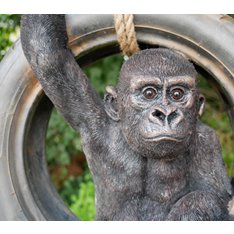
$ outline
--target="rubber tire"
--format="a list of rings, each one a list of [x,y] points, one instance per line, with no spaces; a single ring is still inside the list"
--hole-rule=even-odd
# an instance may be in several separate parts
[[[0,220],[76,220],[75,216],[69,211],[56,192],[49,178],[44,153],[44,142],[47,125],[53,105],[45,96],[40,86],[34,77],[22,51],[20,41],[17,41],[0,64],[0,193]],[[206,72],[212,76],[222,97],[233,127],[234,125],[234,46],[233,40],[234,36],[234,24],[232,18],[222,15],[135,15],[135,22],[138,40],[142,48],[155,47],[159,46],[172,48],[180,51]],[[112,15],[68,15],[66,19],[68,32],[70,40],[70,47],[81,65],[86,65],[102,57],[119,52],[114,29]]]

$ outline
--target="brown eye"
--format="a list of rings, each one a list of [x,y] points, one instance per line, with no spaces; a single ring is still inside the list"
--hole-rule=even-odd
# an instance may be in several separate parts
[[[184,96],[184,90],[179,88],[175,88],[177,89],[173,89],[170,94],[170,95],[173,100],[177,101],[181,100]]]
[[[146,99],[150,100],[154,99],[157,95],[157,93],[156,89],[155,89],[151,87],[150,88],[146,88],[143,92],[143,95]]]

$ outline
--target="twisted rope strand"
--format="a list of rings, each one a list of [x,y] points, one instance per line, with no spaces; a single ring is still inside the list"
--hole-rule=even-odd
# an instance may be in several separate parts
[[[117,39],[120,46],[120,48],[124,55],[130,56],[140,50],[138,45],[136,35],[135,28],[133,20],[134,18],[132,14],[115,14],[114,17],[115,28],[117,36]]]

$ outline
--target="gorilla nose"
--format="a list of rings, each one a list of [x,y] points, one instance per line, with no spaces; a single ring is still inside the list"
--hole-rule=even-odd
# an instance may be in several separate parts
[[[165,110],[161,108],[156,108],[151,114],[152,117],[154,117],[150,119],[155,120],[157,120],[155,121],[162,123],[160,124],[165,124],[167,122],[169,124],[170,124],[174,121],[173,120],[177,119],[178,115],[176,111],[177,110],[170,109],[172,110]]]

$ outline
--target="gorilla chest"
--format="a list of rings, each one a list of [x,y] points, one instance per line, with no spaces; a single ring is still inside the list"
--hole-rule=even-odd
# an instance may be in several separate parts
[[[188,176],[188,172],[186,168],[186,162],[181,162],[183,161],[178,162],[174,161],[175,162],[167,162],[162,160],[158,160],[148,159],[145,171],[145,195],[151,199],[151,200],[156,201],[161,203],[170,202],[170,203],[177,199],[183,195],[188,192],[187,180]]]
[[[123,195],[127,200],[133,200],[135,196],[143,206],[147,206],[149,199],[153,202],[165,203],[172,202],[179,197],[187,193],[187,177],[186,162],[182,160],[171,162],[167,162],[160,160],[151,159],[129,154],[122,151],[122,154],[117,156],[113,154],[109,154],[109,160],[104,160],[102,167],[102,182],[103,188],[114,195],[121,196]]]
[[[164,165],[163,169],[159,162],[153,161],[144,158],[140,158],[134,162],[126,160],[124,161],[124,165],[118,161],[110,165],[111,160],[105,162],[104,166],[105,172],[99,181],[96,180],[96,184],[98,188],[97,204],[99,204],[98,214],[104,215],[105,214],[109,217],[113,215],[113,220],[163,220],[166,216],[175,202],[180,197],[187,193],[186,171],[179,168],[177,171],[174,166]],[[110,207],[107,209],[103,210],[103,207]]]

